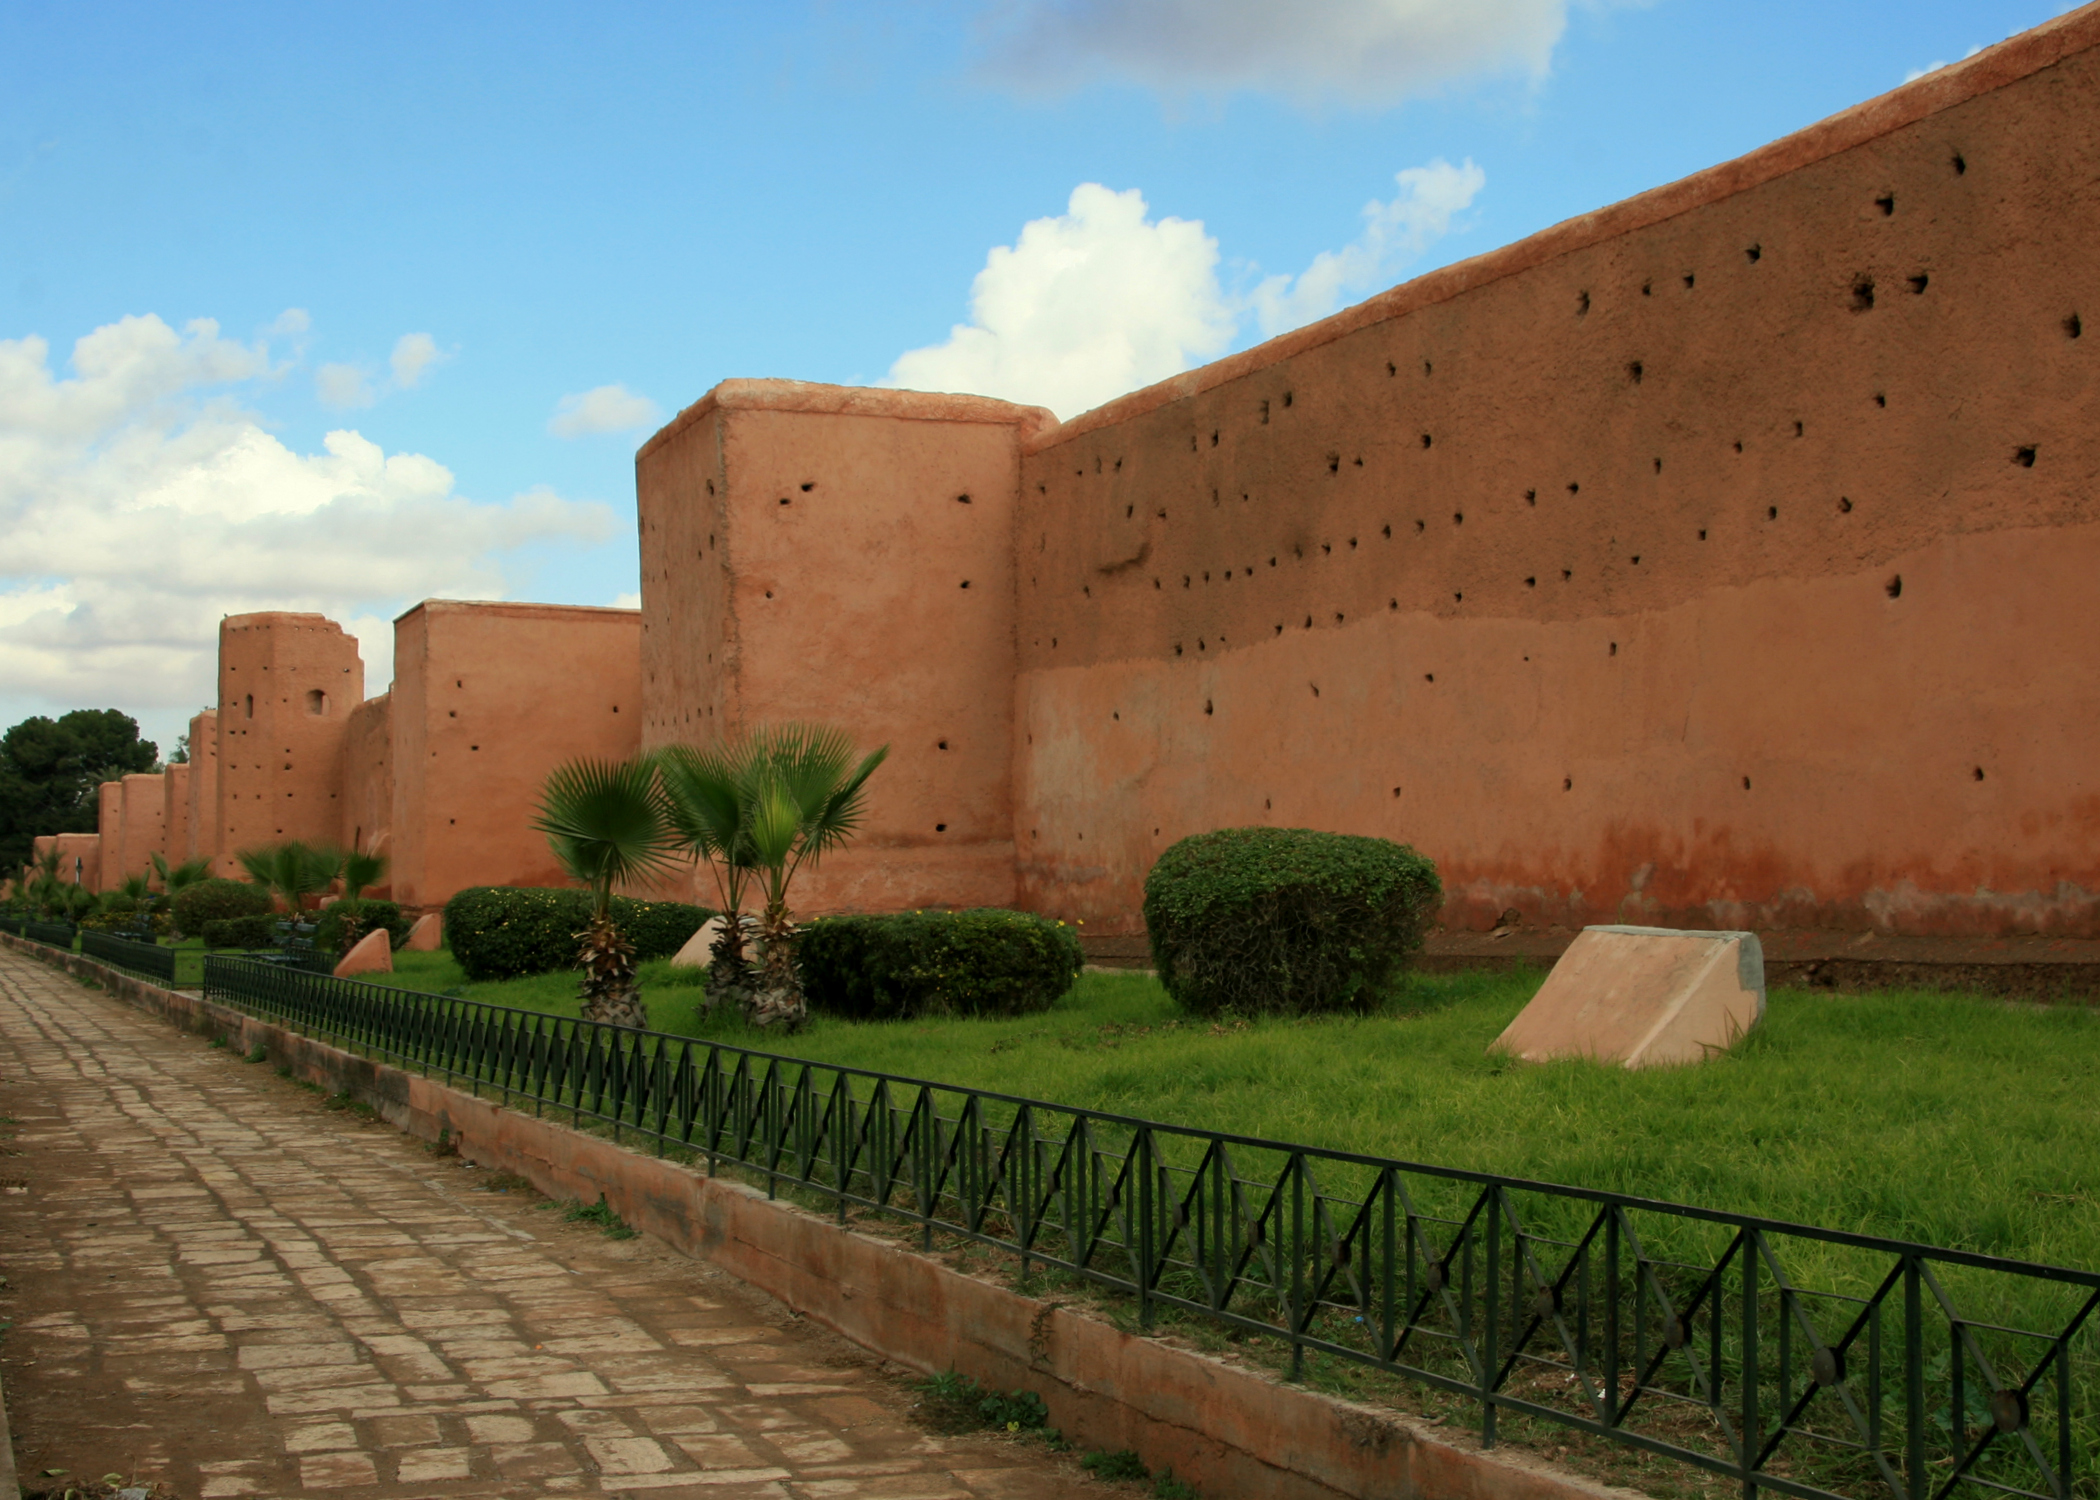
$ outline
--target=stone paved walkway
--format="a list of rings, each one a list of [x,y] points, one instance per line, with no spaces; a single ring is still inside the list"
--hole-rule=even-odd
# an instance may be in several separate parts
[[[613,1242],[379,1125],[326,1109],[318,1097],[15,953],[0,949],[0,1112],[11,1118],[0,1219],[5,1391],[25,1484],[56,1467],[77,1481],[115,1472],[200,1497],[340,1492],[346,1497],[591,1494],[1032,1500],[1106,1493],[1038,1445],[926,1434],[905,1420],[908,1393],[847,1344],[811,1329],[739,1283],[643,1240]]]

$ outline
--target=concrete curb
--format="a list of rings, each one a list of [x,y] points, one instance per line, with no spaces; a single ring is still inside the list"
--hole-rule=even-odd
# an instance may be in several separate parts
[[[1204,1493],[1252,1500],[1641,1500],[1637,1493],[1559,1473],[1521,1450],[1487,1452],[1396,1413],[1330,1398],[1237,1365],[1121,1331],[1093,1317],[958,1272],[927,1255],[857,1232],[744,1186],[488,1100],[94,963],[0,934],[0,942],[102,985],[114,996],[198,1035],[223,1037],[243,1054],[261,1045],[270,1061],[321,1087],[364,1100],[399,1130],[429,1141],[447,1135],[464,1159],[519,1174],[550,1197],[608,1203],[626,1222],[686,1255],[707,1260],[876,1354],[927,1374],[952,1368],[1001,1389],[1024,1385],[1044,1395],[1054,1424],[1083,1446],[1136,1450],[1152,1467],[1166,1466]]]

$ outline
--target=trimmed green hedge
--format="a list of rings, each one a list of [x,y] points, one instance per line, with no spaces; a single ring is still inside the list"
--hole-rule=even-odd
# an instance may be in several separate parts
[[[1144,912],[1159,980],[1175,1001],[1193,1012],[1302,1013],[1365,1007],[1380,998],[1420,946],[1442,898],[1434,864],[1407,846],[1381,839],[1297,829],[1242,828],[1221,830],[1181,840],[1162,855],[1146,878]]]
[[[271,895],[263,888],[245,881],[215,878],[192,883],[176,893],[170,903],[176,929],[185,936],[202,936],[207,922],[267,914],[271,908]]]
[[[923,1015],[1012,1015],[1047,1009],[1070,988],[1083,962],[1075,933],[1061,922],[999,908],[951,912],[918,912],[885,916],[849,916],[818,919],[800,933],[795,950],[806,997],[815,1010],[860,1020],[881,1020]]]
[[[268,913],[262,913],[206,921],[202,923],[201,935],[207,948],[227,948],[250,949],[273,948],[279,944],[275,928],[280,918]]]
[[[357,903],[364,923],[360,936],[376,925],[385,927],[389,933],[391,948],[398,949],[406,939],[413,924],[396,902],[368,899]],[[315,944],[320,952],[334,954],[342,953],[341,931],[344,917],[351,908],[345,902],[337,902],[316,915]]]
[[[454,957],[471,980],[510,978],[576,967],[579,933],[589,922],[590,896],[577,888],[481,887],[464,890],[451,897],[444,910],[444,933]],[[636,962],[673,955],[712,915],[706,909],[685,903],[640,901],[615,896],[610,907],[622,934],[634,945]]]

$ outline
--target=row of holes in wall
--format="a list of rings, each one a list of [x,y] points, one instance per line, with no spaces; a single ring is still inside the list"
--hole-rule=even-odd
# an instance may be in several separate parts
[[[1849,278],[1833,302],[1854,313],[1873,311],[1881,294],[1875,273],[1864,270]],[[1250,397],[1247,409],[1252,426],[1267,426],[1278,409],[1291,410],[1299,405],[1296,391],[1287,389],[1276,395]],[[1684,270],[1672,276],[1644,276],[1637,285],[1639,298],[1653,298],[1659,285],[1691,293],[1700,285],[1697,270]],[[1896,220],[1898,200],[1894,190],[1874,192],[1870,217]],[[1898,277],[1902,290],[1913,296],[1924,296],[1932,285],[1930,270],[1920,269]],[[1571,292],[1571,307],[1577,319],[1587,318],[1597,305],[1591,289],[1583,286]],[[1739,268],[1756,267],[1767,261],[1767,248],[1761,240],[1744,246]],[[2082,317],[2075,307],[2060,317],[2057,325],[2065,336],[2074,340],[2082,336]],[[1648,372],[1645,360],[1631,357],[1621,366],[1629,383],[1640,384]],[[1124,461],[1119,456],[1110,463],[1101,454],[1093,458],[1093,474],[1120,472]],[[1967,158],[1957,150],[1945,158],[1954,177],[1967,175]],[[1397,359],[1385,359],[1382,372],[1389,378],[1397,378],[1402,368]],[[1200,452],[1204,446],[1202,430],[1188,433],[1189,451]],[[1223,439],[1222,427],[1208,429],[1208,447],[1217,448]],[[1436,362],[1426,357],[1420,361],[1422,379],[1433,377]],[[1432,447],[1433,433],[1420,434],[1420,447]],[[1076,477],[1085,477],[1088,471],[1083,463],[1073,470]]]
[[[1277,408],[1288,410],[1304,406],[1293,389],[1276,396],[1251,397],[1252,426],[1267,426]],[[1876,278],[1864,272],[1850,280],[1845,290],[1845,305],[1853,312],[1872,311],[1876,295]],[[1688,269],[1674,279],[1650,276],[1639,282],[1638,297],[1652,299],[1660,288],[1674,285],[1686,295],[1699,286],[1699,273]],[[2015,467],[2034,468],[2040,450],[2036,443],[2017,441],[2007,444],[2006,455]],[[1897,193],[1884,191],[1872,195],[1872,217],[1898,219]],[[1212,580],[1231,581],[1234,568],[1184,573],[1179,581],[1184,589]],[[1924,296],[1933,284],[1930,272],[1922,269],[1900,279],[1900,286],[1912,296]],[[1572,567],[1522,574],[1522,588],[1536,589],[1557,570],[1561,582],[1572,582],[1576,575]],[[2082,338],[2082,318],[2075,309],[2062,316],[2055,325],[2065,338]],[[1636,386],[1653,373],[1644,360],[1632,359],[1622,365],[1627,382]],[[1112,474],[1124,468],[1123,458],[1097,454],[1092,457],[1092,474]],[[1746,270],[1769,262],[1762,242],[1746,246],[1740,265]],[[1652,545],[1644,552],[1625,551],[1623,565],[1629,568],[1655,564]],[[1587,317],[1596,304],[1587,288],[1575,293],[1577,316]],[[1344,471],[1344,454],[1330,449],[1322,461],[1330,476]],[[1831,507],[1833,515],[1849,515],[1856,508],[1852,496],[1838,495]],[[1422,430],[1408,446],[1429,449],[1436,445],[1436,433]],[[1200,452],[1206,445],[1201,430],[1187,434],[1190,452]],[[1768,503],[1762,507],[1764,522],[1780,521],[1780,506]],[[1225,436],[1221,427],[1208,429],[1208,447],[1217,448]],[[1104,574],[1123,571],[1131,559],[1100,566],[1095,571]],[[1435,376],[1434,360],[1422,359],[1420,372],[1425,380]],[[1384,374],[1390,379],[1400,375],[1399,362],[1384,360]],[[1154,588],[1171,587],[1173,575],[1153,576]],[[1414,534],[1424,534],[1430,523],[1426,518],[1413,518]],[[1806,423],[1797,419],[1792,424],[1793,437],[1806,436]],[[1900,595],[1900,579],[1891,578],[1886,586],[1892,598]],[[1886,393],[1877,392],[1871,397],[1876,408],[1887,409]],[[1698,542],[1709,540],[1711,525],[1694,529]],[[1738,437],[1729,445],[1738,456],[1745,451],[1746,441]],[[1537,507],[1539,490],[1526,491],[1526,504]],[[1348,460],[1349,469],[1362,469],[1364,459],[1360,454]],[[1652,471],[1659,476],[1664,466],[1661,455],[1652,459]],[[1464,604],[1465,590],[1453,589],[1452,603]],[[1154,508],[1152,519],[1166,520],[1165,507]],[[1125,519],[1136,519],[1136,505],[1125,506]],[[1081,595],[1092,597],[1092,582],[1081,583]],[[1080,479],[1089,476],[1084,462],[1073,470]],[[1580,493],[1580,482],[1569,481],[1568,494]],[[1452,512],[1452,524],[1463,525],[1463,512]],[[1321,543],[1323,553],[1333,553],[1334,542]],[[1221,504],[1223,498],[1213,490],[1212,506]],[[1240,576],[1254,577],[1256,569],[1249,567]],[[1966,175],[1966,162],[1953,175]],[[1352,537],[1347,544],[1353,550],[1359,543]],[[1279,634],[1284,627],[1279,623],[1271,628]],[[1031,583],[1040,590],[1039,576]],[[1383,535],[1392,535],[1389,523]],[[1241,493],[1243,503],[1252,497]],[[1047,494],[1048,485],[1037,486]]]

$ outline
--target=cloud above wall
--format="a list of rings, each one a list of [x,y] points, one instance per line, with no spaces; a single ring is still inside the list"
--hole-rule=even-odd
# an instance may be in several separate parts
[[[0,341],[0,619],[0,699],[190,712],[213,697],[217,624],[222,614],[271,609],[318,611],[351,625],[370,644],[397,608],[429,595],[490,599],[505,594],[502,553],[535,542],[597,543],[614,531],[610,510],[534,490],[497,505],[459,495],[450,470],[423,454],[391,453],[350,428],[328,432],[318,453],[287,448],[237,396],[240,386],[275,375],[267,342],[228,340],[209,319],[177,329],[151,315],[125,318],[80,338],[63,373],[42,337]],[[383,683],[392,664],[367,654],[368,677]],[[303,315],[274,325],[273,332],[304,332]]]
[[[561,397],[548,424],[549,433],[567,439],[640,430],[660,422],[660,410],[654,401],[627,390],[622,384],[615,383]]]
[[[1171,97],[1246,92],[1275,93],[1308,105],[1340,101],[1362,107],[1383,107],[1491,72],[1543,75],[1566,26],[1568,0],[1308,0],[1282,5],[1273,0],[1003,0],[989,7],[981,22],[986,77],[1024,92],[1060,92],[1102,80],[1139,84]]]
[[[907,352],[896,361],[884,383],[910,389],[970,392],[1047,406],[1063,417],[1222,353],[1234,335],[1238,319],[1217,278],[1218,248],[1201,223],[1169,217],[1153,221],[1141,193],[1088,183],[1073,189],[1065,214],[1025,224],[1015,246],[994,247],[971,289],[971,323],[955,326],[944,343]]]
[[[1454,227],[1485,186],[1485,173],[1469,160],[1458,166],[1439,160],[1398,173],[1396,197],[1364,206],[1362,234],[1339,250],[1323,251],[1300,273],[1257,276],[1245,290],[1228,290],[1219,278],[1220,246],[1200,221],[1151,217],[1142,193],[1087,183],[1073,190],[1065,214],[1026,223],[1014,245],[993,247],[971,286],[969,323],[953,326],[946,341],[904,353],[881,384],[909,389],[973,393],[1049,407],[1064,419],[1225,353],[1250,323],[1265,338],[1313,321],[1388,284]]]

